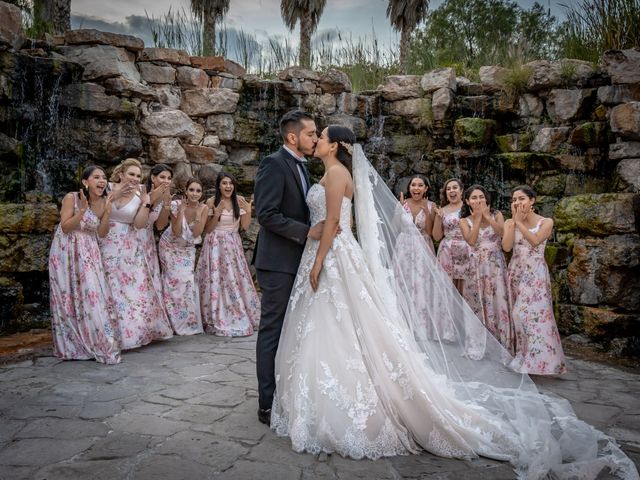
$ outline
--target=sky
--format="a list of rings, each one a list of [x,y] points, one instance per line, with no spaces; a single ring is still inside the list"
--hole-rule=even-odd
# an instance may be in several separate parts
[[[148,17],[160,17],[171,9],[175,11],[184,9],[188,12],[190,0],[72,0],[72,28],[95,28],[101,30],[135,35],[143,39],[146,46],[153,46],[149,25]],[[397,45],[398,35],[392,29],[386,17],[387,0],[328,0],[317,30],[318,35],[324,34],[330,38],[338,32],[342,35],[351,36],[354,40],[372,38],[374,32],[377,40],[386,47]],[[280,0],[231,0],[229,12],[224,20],[229,31],[242,30],[255,36],[258,41],[266,41],[270,37],[282,39],[288,37],[293,44],[297,44],[298,30],[291,33],[284,26],[280,16]],[[570,3],[570,0],[538,0],[545,6],[549,7],[554,15],[562,16],[563,9],[560,3]],[[523,8],[529,8],[535,0],[521,0],[516,2]],[[435,9],[443,0],[431,0],[429,9]]]

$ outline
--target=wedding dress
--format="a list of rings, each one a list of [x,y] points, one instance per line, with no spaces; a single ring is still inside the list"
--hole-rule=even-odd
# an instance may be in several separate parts
[[[634,465],[609,437],[576,418],[567,400],[540,394],[528,376],[511,371],[508,367],[511,357],[487,331],[464,302],[428,248],[413,253],[416,262],[426,263],[424,286],[428,296],[418,306],[397,267],[396,255],[409,236],[420,235],[413,222],[368,162],[358,144],[354,150],[354,193],[358,241],[351,230],[352,201],[344,197],[341,204],[340,229],[325,260],[317,291],[313,293],[308,280],[319,242],[307,241],[286,314],[276,359],[276,390],[270,424],[277,434],[290,436],[294,451],[331,452],[357,459],[417,453],[422,449],[444,457],[470,459],[478,455],[511,462],[520,479],[560,478],[593,479],[607,466],[623,479],[639,479]],[[307,198],[313,225],[326,217],[325,189],[317,183],[309,190]],[[456,337],[441,340],[438,333],[443,322],[448,322]],[[425,335],[425,321],[433,323]]]

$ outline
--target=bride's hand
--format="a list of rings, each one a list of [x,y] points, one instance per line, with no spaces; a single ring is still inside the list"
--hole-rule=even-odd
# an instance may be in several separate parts
[[[322,270],[322,264],[320,263],[321,264],[314,263],[313,267],[309,275],[309,279],[311,287],[314,292],[317,291],[318,286],[319,282],[319,277]]]

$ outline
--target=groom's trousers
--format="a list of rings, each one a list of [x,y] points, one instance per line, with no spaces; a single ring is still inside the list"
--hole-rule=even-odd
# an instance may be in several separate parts
[[[256,362],[259,396],[259,408],[266,410],[271,408],[275,390],[275,358],[288,302],[296,275],[288,273],[256,269],[258,283],[262,294],[261,303],[261,314],[256,349]]]

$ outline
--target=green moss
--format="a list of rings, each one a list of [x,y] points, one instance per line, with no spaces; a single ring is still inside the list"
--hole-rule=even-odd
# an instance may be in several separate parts
[[[454,137],[457,144],[463,147],[470,147],[470,148],[486,146],[491,140],[496,124],[494,120],[483,119],[479,118],[460,118],[455,121],[454,128]]]
[[[603,122],[587,122],[576,127],[572,132],[568,141],[573,145],[589,148],[590,147],[594,147],[608,143],[608,126]]]
[[[528,133],[521,134],[515,133],[517,134],[511,134],[496,136],[495,139],[497,146],[502,153],[519,152],[528,149],[532,141],[532,135]]]
[[[429,142],[426,136],[422,135],[391,135],[391,144],[388,151],[395,154],[402,155],[407,155],[412,152],[422,152],[426,151],[429,145]]]
[[[624,193],[607,193],[603,194],[583,194],[564,198],[559,202],[554,211],[555,225],[559,232],[581,232],[593,235],[610,235],[616,233],[630,233],[635,230],[633,210],[633,200],[634,194]]]
[[[564,195],[566,185],[567,175],[563,174],[559,174],[557,175],[550,175],[544,176],[534,183],[534,187],[537,193],[544,195],[556,196],[556,197]]]

